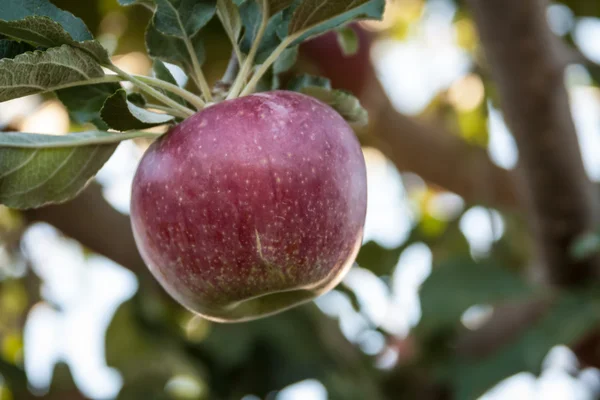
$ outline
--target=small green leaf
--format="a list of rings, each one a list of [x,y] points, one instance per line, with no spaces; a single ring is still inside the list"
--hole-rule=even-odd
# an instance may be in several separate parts
[[[0,39],[0,59],[7,58],[13,58],[18,55],[30,51],[34,51],[35,48],[26,43],[22,42],[18,42],[10,40],[4,39]]]
[[[193,71],[193,65],[188,51],[183,40],[179,38],[165,35],[156,29],[153,23],[149,23],[146,32],[146,46],[149,55],[155,59],[174,64],[179,66],[186,71]],[[200,64],[204,63],[205,53],[204,46],[200,35],[196,35],[191,39],[194,50]]]
[[[40,207],[47,204],[64,202],[76,196],[109,158],[120,141],[141,137],[156,137],[156,134],[144,132],[135,132],[120,134],[98,131],[89,131],[60,136],[11,132],[0,133],[0,203],[9,207],[21,209]]]
[[[104,73],[100,65],[88,54],[78,49],[65,45],[49,49],[45,51],[38,51],[21,54],[12,59],[0,59],[0,102],[28,95],[61,89],[79,82],[84,82],[90,79],[103,77]]]
[[[153,70],[155,77],[162,80],[170,83],[177,86],[178,85],[175,79],[168,68],[164,64],[161,60],[155,60],[153,64]],[[177,95],[171,92],[167,91],[161,91],[161,92],[169,97],[174,100],[183,105],[187,105],[187,103],[184,99]]]
[[[346,26],[337,30],[337,39],[339,44],[342,51],[345,56],[349,56],[353,55],[357,53],[359,49],[359,39],[357,34],[355,30],[348,26]]]
[[[92,123],[98,128],[104,130],[109,128],[100,116],[100,112],[107,98],[122,87],[117,83],[105,83],[101,84],[80,86],[59,90],[55,92],[60,101],[64,104],[68,111],[71,120],[79,124]]]
[[[316,98],[329,105],[337,111],[348,123],[357,127],[367,126],[368,122],[368,113],[361,105],[358,99],[351,94],[340,90],[330,90],[320,87],[310,86],[302,89],[301,92]]]
[[[182,38],[192,37],[212,19],[216,11],[216,0],[155,0],[157,7],[153,20],[156,28],[161,32],[167,35]]]
[[[108,126],[116,130],[124,131],[136,129],[143,129],[164,124],[174,119],[174,117],[169,115],[152,112],[138,106],[127,100],[127,94],[125,90],[121,89],[107,99],[101,111],[101,116]]]
[[[301,34],[300,38],[295,42],[300,42],[311,36],[314,36],[332,29],[345,23],[355,19],[381,19],[382,17],[385,5],[385,0],[355,0],[351,1],[343,0],[303,0],[294,12],[288,27],[288,35]]]
[[[301,92],[304,88],[311,87],[320,87],[328,90],[332,89],[330,80],[326,78],[318,76],[303,74],[296,77],[290,81],[287,87],[287,90]]]

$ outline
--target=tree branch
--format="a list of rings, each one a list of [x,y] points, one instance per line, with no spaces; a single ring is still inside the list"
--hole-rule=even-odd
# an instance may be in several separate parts
[[[365,139],[366,143],[379,149],[394,163],[398,170],[414,172],[430,183],[440,186],[463,197],[467,203],[480,204],[503,208],[517,208],[517,196],[512,173],[493,164],[484,149],[467,143],[459,137],[441,127],[434,126],[397,112],[381,86],[373,74],[369,88],[364,96],[363,102],[368,109],[371,123]]]
[[[577,236],[597,227],[598,218],[596,193],[585,172],[563,80],[565,60],[546,21],[547,0],[469,0],[493,77],[497,83],[505,117],[518,145],[520,157],[518,169],[524,203],[536,243],[537,264],[543,266],[544,278],[551,283],[568,285],[584,281],[595,273],[597,262],[596,258],[577,262],[569,255],[569,246]]]

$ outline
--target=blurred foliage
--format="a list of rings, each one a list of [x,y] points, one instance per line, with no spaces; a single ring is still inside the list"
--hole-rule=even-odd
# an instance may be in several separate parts
[[[384,349],[377,355],[367,355],[343,334],[339,321],[324,314],[312,303],[266,319],[238,325],[220,325],[196,318],[161,291],[146,273],[139,271],[140,289],[134,298],[120,306],[106,334],[106,357],[109,365],[118,369],[124,380],[119,399],[222,400],[239,399],[248,393],[272,400],[278,390],[304,379],[317,379],[326,386],[330,399],[350,400],[407,399],[473,399],[501,380],[522,370],[540,374],[542,360],[553,345],[575,345],[600,325],[600,297],[595,287],[566,293],[528,285],[525,272],[530,260],[530,240],[522,216],[501,209],[504,232],[485,256],[474,257],[459,224],[469,204],[457,215],[443,219],[431,212],[430,201],[440,190],[432,187],[412,197],[418,216],[405,241],[388,249],[373,240],[363,245],[356,262],[388,284],[405,249],[416,243],[424,243],[432,252],[433,272],[420,289],[422,319],[407,337],[398,337],[375,325],[378,332],[386,334]],[[24,272],[24,261],[19,252],[19,240],[25,225],[19,214],[0,206],[0,400],[32,399],[23,369],[23,327],[29,310],[39,299],[40,283],[32,271]],[[484,147],[488,145],[488,104],[498,107],[497,95],[480,48],[474,24],[462,1],[455,0],[458,10],[453,19],[455,42],[473,58],[468,82],[464,78],[435,96],[419,117],[444,125],[466,141]],[[144,51],[144,32],[151,13],[140,6],[120,8],[115,0],[79,1],[53,0],[56,5],[81,17],[116,55]],[[386,20],[379,25],[377,35],[402,42],[415,37],[429,5],[426,0],[397,0],[391,4]],[[226,66],[232,48],[216,19],[204,28],[206,51],[210,56],[204,68],[210,82],[217,82]],[[484,326],[469,330],[461,319],[469,308],[479,305],[491,306],[490,325],[497,313],[521,311],[527,316],[522,325],[487,333]],[[69,400],[83,398],[75,388],[69,368],[60,363],[54,370],[53,386],[44,398]],[[576,17],[600,17],[600,1],[564,0]],[[572,245],[574,257],[586,257],[600,250],[598,233],[591,233]],[[502,347],[491,352],[485,345],[486,339],[507,332]],[[381,362],[388,351],[398,351],[397,363],[382,369]],[[356,294],[342,286],[357,315],[363,314]],[[301,59],[297,69],[310,74],[314,68]],[[600,69],[590,65],[590,72],[597,85]],[[463,343],[478,334],[474,349]],[[585,362],[600,366],[597,357],[590,356]],[[473,94],[470,98],[457,97],[453,92]],[[571,31],[564,39],[575,47]],[[484,96],[476,97],[481,84]]]

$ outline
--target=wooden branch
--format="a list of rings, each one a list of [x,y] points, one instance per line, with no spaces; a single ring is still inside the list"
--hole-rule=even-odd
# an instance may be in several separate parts
[[[461,196],[469,204],[481,204],[501,208],[517,208],[517,196],[512,173],[493,164],[483,148],[468,144],[458,136],[441,127],[431,125],[397,112],[378,81],[373,77],[368,94],[363,102],[369,110],[371,123],[368,130],[366,143],[379,149],[393,162],[399,171],[409,171],[417,174],[430,183],[437,185]]]
[[[506,121],[515,138],[519,151],[519,176],[524,204],[530,220],[530,226],[536,242],[537,265],[543,266],[543,277],[550,283],[566,285],[582,282],[596,274],[597,258],[577,262],[569,255],[569,247],[578,235],[595,229],[598,225],[597,194],[585,172],[563,80],[565,58],[548,26],[546,19],[547,0],[468,0],[470,5],[493,76],[497,84]]]

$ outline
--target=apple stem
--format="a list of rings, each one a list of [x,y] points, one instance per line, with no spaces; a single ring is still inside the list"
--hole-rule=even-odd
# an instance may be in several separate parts
[[[238,97],[243,88],[243,86],[251,70],[257,52],[267,27],[269,19],[269,8],[267,0],[262,0],[262,17],[260,26],[247,58],[246,58],[230,91],[226,99],[229,100]]]
[[[187,116],[193,115],[196,112],[182,105],[160,92],[150,86],[139,79],[133,76],[122,70],[113,64],[106,67],[116,73],[123,78],[137,86],[140,89],[149,95],[154,97],[169,106],[179,111]]]

